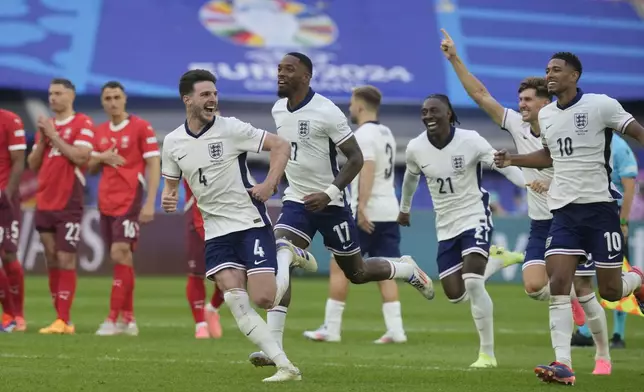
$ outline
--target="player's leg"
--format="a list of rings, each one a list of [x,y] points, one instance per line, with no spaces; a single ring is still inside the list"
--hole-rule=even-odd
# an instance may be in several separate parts
[[[339,342],[341,339],[341,333],[342,317],[349,289],[349,282],[335,260],[332,255],[330,261],[329,294],[325,308],[325,316],[323,325],[316,330],[303,332],[304,337],[310,340],[328,342]]]
[[[615,310],[613,313],[613,334],[611,340],[610,348],[616,349],[625,348],[625,335],[626,313],[622,311]],[[631,259],[630,258],[629,245],[628,237],[624,236],[624,242],[623,251],[625,259],[624,264],[630,268],[627,260]]]
[[[58,315],[59,301],[58,295],[60,280],[60,272],[59,263],[57,259],[56,240],[56,216],[54,212],[50,211],[36,210],[35,215],[35,227],[39,234],[40,240],[43,246],[45,259],[48,273],[48,284],[53,307]],[[39,330],[40,333],[51,333],[50,328],[55,324],[59,324],[58,319],[50,325]]]
[[[16,319],[17,315],[13,297],[11,293],[10,282],[6,272],[3,267],[5,260],[11,257],[11,253],[15,251],[16,243],[13,241],[11,229],[12,223],[12,215],[8,203],[4,204],[0,201],[0,293],[0,302],[3,311],[0,323],[0,332],[10,332],[16,328]]]
[[[187,253],[189,273],[187,278],[186,291],[186,295],[193,317],[195,324],[195,337],[198,339],[206,339],[210,337],[206,320],[205,311],[206,288],[204,280],[205,278],[204,242],[200,235],[194,227],[190,227],[187,232]]]
[[[2,266],[7,277],[9,285],[9,290],[7,294],[13,305],[13,311],[15,315],[16,326],[14,331],[26,331],[26,323],[24,317],[24,274],[22,266],[17,257],[17,248],[20,232],[20,217],[21,213],[19,196],[13,199],[13,204],[0,209],[0,231],[4,231],[4,236],[0,235],[0,253],[2,261]]]
[[[525,253],[524,261],[522,267],[522,275],[526,294],[531,298],[540,301],[546,301],[550,299],[550,293],[545,263],[545,252],[546,242],[551,224],[552,220],[531,220],[530,233]]]
[[[219,310],[221,306],[224,302],[223,291],[214,283],[214,290],[210,300],[206,305],[205,309],[206,321],[208,325],[208,331],[211,337],[218,339],[222,336],[223,332],[220,320]]]

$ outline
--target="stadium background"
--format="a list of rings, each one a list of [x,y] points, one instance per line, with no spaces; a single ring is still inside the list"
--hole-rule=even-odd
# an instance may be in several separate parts
[[[616,98],[644,124],[644,3],[635,1],[591,0],[520,2],[509,0],[411,0],[391,1],[183,0],[92,1],[4,0],[0,14],[0,105],[22,116],[32,147],[36,116],[47,112],[46,90],[52,77],[68,77],[77,87],[76,111],[90,115],[96,123],[106,120],[99,101],[100,86],[108,80],[120,80],[128,92],[128,111],[151,121],[160,140],[184,120],[184,109],[177,92],[178,77],[189,68],[207,68],[218,74],[222,115],[235,116],[270,131],[274,129],[270,111],[275,98],[276,61],[287,51],[295,49],[309,54],[315,63],[314,89],[334,100],[346,113],[351,87],[361,84],[375,84],[385,94],[381,120],[393,129],[398,142],[396,180],[399,188],[404,168],[404,149],[408,140],[424,130],[418,118],[421,100],[430,93],[447,93],[451,98],[464,128],[476,129],[497,148],[515,149],[510,136],[498,129],[469,99],[439,50],[439,27],[445,27],[456,41],[461,57],[501,103],[514,109],[518,82],[528,75],[542,75],[547,60],[554,51],[565,50],[579,54],[585,68],[580,86],[587,92],[605,93]],[[186,272],[183,215],[165,215],[159,208],[155,221],[142,228],[142,240],[135,257],[138,275],[179,274]],[[484,185],[498,205],[493,242],[522,252],[529,235],[524,193],[495,172],[485,172]],[[417,256],[421,265],[435,277],[435,237],[431,199],[424,184],[414,198],[412,228],[403,229],[403,252]],[[79,272],[89,274],[112,274],[99,231],[96,195],[98,176],[88,180]],[[29,273],[44,273],[42,249],[33,228],[34,173],[26,172],[20,187],[25,212],[19,256]],[[637,194],[631,220],[631,263],[644,267],[644,191]],[[258,155],[249,163],[255,179],[262,180],[267,170],[267,155]],[[312,248],[321,264],[320,274],[328,273],[328,254],[317,237]],[[497,280],[520,281],[520,267],[512,266],[493,278]],[[278,196],[270,202],[274,218],[279,207]],[[632,144],[641,166],[644,150]],[[644,181],[643,169],[638,180]]]

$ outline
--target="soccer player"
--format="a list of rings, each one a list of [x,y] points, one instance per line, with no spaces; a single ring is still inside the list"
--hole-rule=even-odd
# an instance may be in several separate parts
[[[138,328],[135,321],[133,310],[135,279],[133,264],[133,254],[139,235],[139,224],[146,224],[154,219],[155,201],[160,180],[160,154],[155,133],[151,125],[142,118],[129,114],[126,110],[127,97],[123,85],[115,80],[102,85],[101,102],[109,120],[97,126],[95,132],[95,148],[89,162],[89,172],[95,174],[102,170],[102,174],[98,188],[98,205],[101,216],[101,231],[113,265],[113,282],[110,299],[110,312],[95,334],[102,336],[111,336],[123,333],[132,336],[138,335]]]
[[[272,194],[283,174],[290,154],[290,145],[283,138],[256,128],[235,118],[215,116],[218,100],[215,75],[205,70],[191,70],[184,74],[179,83],[179,93],[186,107],[186,122],[167,135],[163,143],[162,172],[165,179],[161,205],[167,213],[176,211],[180,177],[185,177],[204,219],[205,239],[206,278],[214,281],[224,293],[224,299],[242,332],[277,364],[278,370],[274,376],[264,379],[265,382],[301,380],[301,373],[287,358],[284,352],[273,337],[266,323],[251,306],[251,301],[260,308],[269,309],[279,302],[289,284],[289,267],[301,265],[303,257],[313,257],[296,248],[297,254],[288,265],[276,258],[277,248],[295,251],[291,244],[276,243],[264,203]],[[254,185],[249,181],[246,160],[248,152],[258,153],[262,151],[271,151],[269,174],[263,183]],[[245,289],[251,287],[251,299]]]
[[[495,168],[493,161],[495,149],[475,131],[456,128],[457,117],[447,96],[440,94],[431,95],[424,101],[421,111],[421,119],[427,130],[409,142],[406,152],[406,169],[403,181],[399,216],[397,221],[404,226],[410,226],[410,214],[411,202],[422,173],[425,177],[434,205],[438,243],[437,263],[443,290],[450,301],[455,304],[470,300],[472,314],[480,339],[479,358],[470,366],[476,368],[497,367],[494,351],[493,315],[493,303],[485,287],[485,273],[493,227],[487,191],[481,187],[482,166],[493,168],[503,174],[517,186],[524,187],[525,183],[521,171]]]
[[[70,312],[76,289],[76,279],[77,249],[80,239],[81,222],[83,210],[85,178],[82,170],[89,161],[94,139],[92,120],[86,115],[74,112],[75,86],[67,79],[58,78],[52,80],[49,87],[49,103],[54,116],[54,120],[43,117],[39,118],[35,144],[27,159],[30,170],[38,172],[38,188],[36,198],[35,225],[44,248],[49,277],[49,286],[57,318],[52,324],[39,330],[43,334],[73,334],[75,330],[70,318]]]
[[[629,135],[644,145],[644,129],[617,101],[603,94],[584,94],[577,86],[583,68],[577,55],[567,52],[553,54],[546,68],[546,78],[549,92],[556,95],[558,99],[541,110],[538,117],[544,148],[533,153],[512,155],[505,151],[499,151],[494,158],[498,166],[511,165],[532,168],[554,168],[554,177],[548,193],[548,205],[553,214],[553,219],[546,243],[546,261],[550,282],[550,323],[552,344],[555,351],[555,361],[548,365],[537,366],[534,371],[542,381],[574,385],[575,375],[572,369],[571,342],[573,328],[570,291],[577,266],[591,255],[596,268],[600,296],[608,301],[616,301],[633,293],[644,310],[643,274],[638,268],[622,274],[623,254],[623,238],[616,199],[622,197],[611,183],[610,149],[613,130]]]
[[[296,52],[286,54],[278,66],[277,92],[279,97],[272,110],[278,134],[288,140],[291,146],[291,155],[286,168],[286,176],[289,184],[284,193],[282,210],[275,228],[275,236],[303,249],[307,248],[318,231],[322,234],[325,244],[348,279],[355,284],[398,278],[410,283],[428,299],[435,297],[431,280],[416,264],[412,257],[406,256],[399,259],[371,258],[364,262],[361,253],[359,233],[344,190],[359,173],[363,165],[363,155],[344,114],[333,102],[313,91],[310,86],[313,70],[312,62],[306,55]],[[291,298],[289,289],[278,306],[269,310],[267,318],[268,325],[281,347],[286,315]],[[273,362],[262,352],[251,353],[249,360],[256,366],[274,366]],[[348,158],[342,169],[338,170],[336,146]],[[290,258],[292,253],[282,252],[283,257]]]
[[[359,175],[351,182],[351,209],[357,221],[362,256],[390,258],[396,259],[401,257],[400,246],[400,229],[396,221],[398,214],[398,200],[396,196],[394,182],[394,172],[396,141],[390,129],[378,121],[378,116],[382,95],[375,86],[363,86],[354,88],[349,109],[352,123],[357,124],[358,128],[354,135],[363,154],[364,163]],[[333,342],[340,341],[342,317],[349,288],[349,281],[336,262],[332,258],[329,286],[329,297],[326,303],[325,319],[323,326],[314,331],[305,331],[304,336],[311,340]],[[378,284],[383,301],[382,310],[387,332],[373,343],[379,344],[407,342],[407,338],[404,331],[397,285],[394,280],[382,280]]]
[[[219,338],[223,335],[218,311],[224,300],[223,294],[216,284],[214,292],[209,303],[205,307],[206,287],[204,283],[205,275],[205,261],[204,254],[205,242],[204,222],[191,190],[187,181],[184,178],[184,184],[186,203],[183,211],[188,214],[187,248],[189,272],[186,289],[186,294],[195,322],[195,335],[196,339]],[[220,114],[216,112],[216,116]]]
[[[2,262],[0,269],[0,301],[4,311],[0,328],[6,332],[26,330],[23,307],[24,301],[24,276],[22,267],[17,258],[17,249],[20,227],[20,196],[18,190],[21,176],[25,166],[25,156],[26,144],[24,126],[20,117],[11,111],[0,109],[0,258]]]

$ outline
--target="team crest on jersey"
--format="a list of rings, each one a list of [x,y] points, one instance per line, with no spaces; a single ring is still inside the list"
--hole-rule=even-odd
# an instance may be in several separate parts
[[[575,113],[574,116],[574,122],[577,129],[585,129],[588,124],[588,114],[586,113]]]
[[[307,137],[310,131],[310,121],[308,120],[299,120],[298,123],[298,135],[301,137]]]
[[[121,148],[128,148],[129,142],[129,136],[123,136],[121,139]]]
[[[454,170],[459,171],[464,169],[465,160],[463,155],[460,155],[456,156],[452,156],[452,166]]]
[[[208,145],[209,155],[214,159],[218,159],[222,157],[223,153],[223,143],[221,142],[217,142],[213,143],[209,143]]]

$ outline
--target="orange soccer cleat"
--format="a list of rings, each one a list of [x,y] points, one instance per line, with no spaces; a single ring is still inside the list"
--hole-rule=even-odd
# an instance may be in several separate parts
[[[221,338],[222,334],[222,327],[220,321],[220,316],[217,310],[209,304],[206,306],[206,310],[205,314],[209,332],[211,337],[216,339]]]
[[[39,330],[39,334],[75,334],[75,327],[71,324],[65,323],[62,319],[57,319],[50,325]]]
[[[16,322],[16,326],[14,330],[16,332],[23,332],[27,330],[27,324],[24,318],[25,317],[16,317],[15,320]]]

